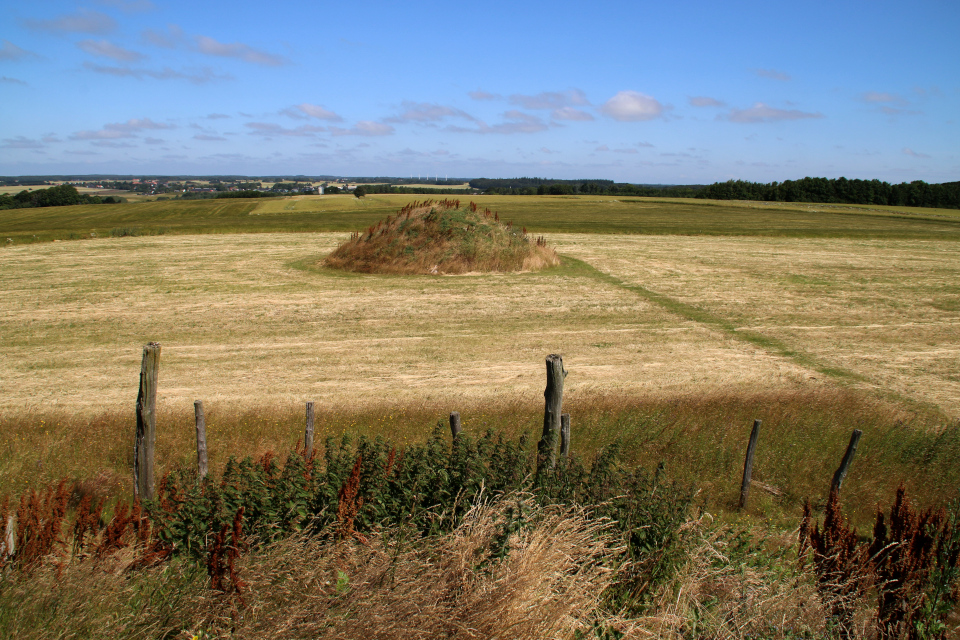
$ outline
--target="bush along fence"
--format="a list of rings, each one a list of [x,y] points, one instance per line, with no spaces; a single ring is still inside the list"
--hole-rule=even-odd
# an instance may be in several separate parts
[[[257,459],[229,459],[219,478],[208,472],[203,404],[196,401],[197,467],[171,471],[154,483],[153,445],[160,344],[145,345],[138,397],[135,439],[135,499],[107,506],[101,499],[75,491],[68,480],[1,502],[0,581],[11,570],[21,574],[48,561],[99,562],[125,550],[130,570],[152,566],[176,557],[207,567],[210,588],[243,602],[244,582],[236,560],[246,551],[297,534],[362,545],[372,535],[441,536],[455,530],[473,506],[487,500],[505,500],[494,557],[507,557],[512,535],[534,525],[530,504],[586,506],[594,517],[607,519],[622,550],[614,568],[617,578],[604,594],[604,603],[628,614],[641,614],[653,605],[654,596],[677,575],[689,552],[696,527],[685,526],[694,514],[694,489],[666,481],[663,464],[651,472],[624,464],[619,443],[612,443],[586,462],[571,447],[571,416],[561,411],[566,373],[561,355],[547,356],[543,433],[534,447],[524,436],[508,440],[498,433],[468,434],[458,412],[450,413],[448,425],[439,421],[425,442],[400,448],[381,438],[327,438],[321,448],[314,444],[314,403],[306,403],[304,438],[284,458],[268,453]],[[870,599],[881,638],[941,638],[960,586],[960,501],[921,513],[911,507],[901,487],[888,517],[879,511],[871,540],[863,540],[846,524],[840,509],[840,489],[862,434],[856,430],[833,480],[822,526],[814,521],[809,503],[799,532],[797,575],[810,575],[838,636],[853,637],[854,616]],[[761,424],[758,419],[750,432],[741,487],[740,508],[747,504],[755,453]]]

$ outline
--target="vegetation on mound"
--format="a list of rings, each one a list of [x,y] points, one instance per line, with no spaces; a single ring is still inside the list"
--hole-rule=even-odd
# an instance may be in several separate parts
[[[533,271],[559,265],[559,259],[554,250],[548,247],[542,236],[530,241],[525,228],[518,232],[511,223],[501,222],[498,214],[487,208],[481,210],[474,201],[462,208],[459,200],[444,199],[439,201],[414,202],[405,206],[394,216],[389,216],[363,232],[356,232],[325,259],[325,266],[360,273],[422,274],[457,274],[471,272],[500,272]]]

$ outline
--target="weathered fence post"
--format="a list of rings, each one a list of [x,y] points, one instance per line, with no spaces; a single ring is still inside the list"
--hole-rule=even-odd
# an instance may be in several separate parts
[[[543,471],[554,468],[556,458],[556,448],[560,426],[560,419],[562,408],[563,385],[567,372],[563,367],[562,355],[552,354],[546,357],[547,384],[544,392],[545,402],[544,420],[542,437],[538,444],[537,475],[541,475]]]
[[[569,456],[570,436],[570,414],[565,413],[561,415],[560,438],[560,452],[559,454],[561,458],[565,458]]]
[[[196,400],[194,404],[195,408],[196,441],[197,451],[197,462],[198,476],[201,480],[207,476],[208,472],[208,461],[204,411],[202,400]]]
[[[136,408],[137,419],[134,457],[135,495],[143,501],[153,500],[155,496],[154,471],[155,473],[156,400],[158,380],[159,361],[161,346],[157,341],[144,345],[140,378],[140,385]]]
[[[751,481],[754,456],[759,434],[759,430],[762,423],[762,420],[755,420],[752,429],[745,458],[739,503],[739,509],[744,509],[747,503]]]
[[[16,520],[14,515],[8,515],[6,522],[6,527],[5,531],[4,544],[6,556],[11,557],[15,555],[16,525]]]
[[[451,412],[449,418],[450,428],[453,440],[456,440],[461,432],[462,431],[461,420],[459,412]]]
[[[308,401],[306,404],[306,414],[305,418],[306,422],[304,438],[304,452],[307,459],[311,458],[313,454],[314,442],[314,402]]]
[[[860,439],[862,435],[862,431],[856,428],[852,433],[848,446],[840,465],[834,475],[831,484],[831,494],[834,490],[839,491],[854,457]]]

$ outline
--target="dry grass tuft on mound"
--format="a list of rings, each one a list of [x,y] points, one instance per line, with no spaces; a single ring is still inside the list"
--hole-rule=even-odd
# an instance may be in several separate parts
[[[459,200],[444,199],[437,201],[414,202],[405,206],[394,216],[389,216],[363,232],[356,232],[324,260],[325,266],[353,272],[395,274],[459,274],[471,272],[502,272],[535,271],[559,265],[559,258],[543,237],[531,239],[524,229],[518,231],[508,222],[501,222],[499,215],[472,202],[462,208]]]

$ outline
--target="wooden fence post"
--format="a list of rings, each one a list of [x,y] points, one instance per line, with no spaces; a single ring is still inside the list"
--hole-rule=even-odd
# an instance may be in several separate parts
[[[306,414],[305,418],[306,422],[304,438],[304,452],[307,459],[311,458],[313,454],[314,442],[314,402],[309,400],[306,404]]]
[[[560,419],[562,408],[563,385],[567,372],[563,367],[562,355],[552,354],[546,357],[547,384],[544,392],[545,402],[544,420],[542,437],[538,444],[537,473],[538,477],[543,471],[554,468],[556,457],[556,448],[560,427]]]
[[[11,557],[15,556],[16,526],[16,520],[14,515],[8,515],[6,522],[5,536],[4,541],[4,552],[6,556]]]
[[[196,400],[194,404],[195,408],[196,441],[197,443],[197,455],[198,475],[201,480],[207,476],[208,472],[208,461],[204,411],[202,400]]]
[[[451,412],[449,418],[450,428],[453,440],[456,440],[461,432],[462,431],[461,420],[459,412]]]
[[[156,418],[156,398],[158,382],[159,361],[161,345],[155,341],[144,346],[140,378],[140,385],[135,413],[137,418],[134,457],[135,495],[142,501],[154,500],[155,494],[155,458]]]
[[[739,509],[744,509],[747,503],[751,481],[752,472],[755,450],[759,435],[759,431],[762,421],[760,420],[755,420],[752,429],[745,458],[739,503]]]
[[[563,458],[569,457],[570,437],[570,414],[566,413],[561,414],[560,439],[560,457]]]
[[[834,475],[831,484],[831,494],[834,490],[839,491],[854,457],[860,439],[862,435],[862,431],[856,428],[852,433],[848,446],[840,465]]]

